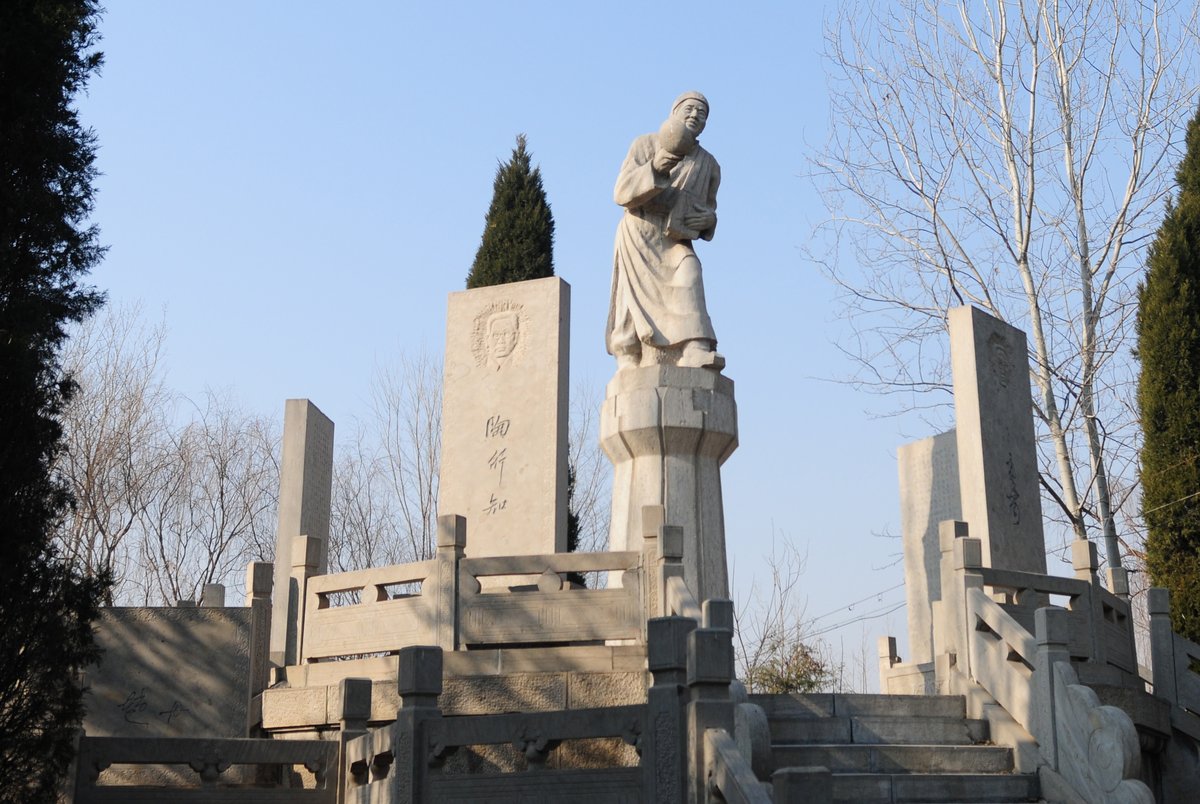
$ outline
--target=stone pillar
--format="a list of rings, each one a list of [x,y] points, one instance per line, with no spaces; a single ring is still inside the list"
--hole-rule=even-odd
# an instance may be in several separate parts
[[[933,604],[942,599],[940,577],[941,549],[939,535],[940,522],[962,520],[962,509],[959,488],[956,433],[952,430],[935,436],[901,446],[898,453],[902,540],[904,561],[909,643],[909,662],[919,664],[933,661]]]
[[[711,370],[662,365],[620,370],[609,384],[600,419],[601,446],[614,464],[613,494],[610,547],[613,551],[642,549],[642,512],[644,506],[663,506],[665,524],[682,527],[684,540],[683,561],[686,583],[697,599],[728,598],[728,589],[720,467],[737,446],[737,421],[733,381]]]
[[[294,661],[296,646],[295,626],[302,602],[302,590],[296,586],[292,577],[292,545],[297,537],[306,536],[317,540],[320,544],[314,574],[323,574],[327,566],[333,457],[334,423],[307,399],[286,400],[278,509],[278,523],[274,567],[275,577],[271,632],[271,662],[279,667]]]
[[[984,566],[1046,574],[1046,562],[1026,337],[1023,332],[973,307],[958,307],[948,312],[956,422],[957,453],[963,518],[970,525],[972,536],[982,541]]]

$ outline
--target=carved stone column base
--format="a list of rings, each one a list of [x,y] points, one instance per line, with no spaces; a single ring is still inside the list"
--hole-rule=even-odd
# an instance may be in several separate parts
[[[600,421],[601,446],[615,466],[610,539],[611,550],[641,550],[643,541],[641,514],[644,505],[663,505],[666,524],[683,527],[685,581],[698,600],[728,597],[728,586],[720,467],[737,446],[737,421],[733,382],[712,370],[660,365],[620,370],[609,383]]]

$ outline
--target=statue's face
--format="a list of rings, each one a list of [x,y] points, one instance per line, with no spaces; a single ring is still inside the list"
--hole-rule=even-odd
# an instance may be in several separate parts
[[[488,330],[488,345],[491,355],[496,359],[502,359],[508,357],[516,347],[518,339],[518,324],[513,316],[499,316],[491,321]]]
[[[684,124],[694,136],[699,136],[705,127],[708,114],[708,108],[703,102],[693,99],[687,99],[674,110],[674,116]]]

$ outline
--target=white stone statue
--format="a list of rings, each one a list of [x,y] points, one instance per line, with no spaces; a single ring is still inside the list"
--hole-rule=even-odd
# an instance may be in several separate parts
[[[608,352],[617,358],[619,369],[658,364],[720,370],[726,361],[715,351],[716,337],[706,308],[700,264],[692,245],[694,239],[712,240],[716,224],[716,196],[720,178],[719,164],[697,141],[708,119],[708,102],[699,92],[686,92],[675,101],[670,116],[658,132],[640,136],[631,146],[616,183],[613,199],[626,210],[617,230],[607,341]]]

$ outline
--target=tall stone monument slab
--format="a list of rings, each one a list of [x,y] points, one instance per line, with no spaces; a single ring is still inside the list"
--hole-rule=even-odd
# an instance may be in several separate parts
[[[900,503],[909,635],[909,661],[918,664],[933,661],[933,603],[941,599],[939,522],[962,519],[958,471],[956,431],[951,431],[901,446],[898,451]]]
[[[307,399],[286,400],[280,479],[270,649],[271,662],[278,666],[293,664],[297,661],[299,634],[297,620],[301,591],[292,576],[292,547],[297,537],[306,536],[316,540],[319,545],[317,571],[323,573],[327,566],[332,478],[334,423]]]
[[[569,285],[555,276],[452,293],[449,299],[444,377],[439,514],[458,514],[467,518],[467,557],[535,554],[565,551],[567,512],[567,427],[568,421]]]
[[[685,581],[697,599],[729,598],[720,467],[737,447],[737,421],[733,381],[710,369],[660,365],[620,370],[609,383],[600,418],[601,445],[614,465],[610,545],[612,550],[640,550],[643,542],[642,515],[643,506],[663,506],[665,523],[683,527]]]
[[[949,320],[962,516],[970,528],[971,536],[981,539],[984,563],[990,567],[1046,573],[1046,562],[1026,340],[1025,333],[975,308],[962,306],[949,311]]]

